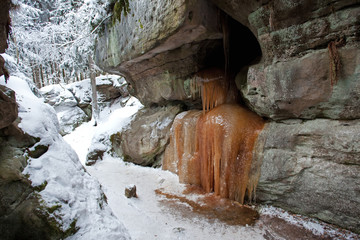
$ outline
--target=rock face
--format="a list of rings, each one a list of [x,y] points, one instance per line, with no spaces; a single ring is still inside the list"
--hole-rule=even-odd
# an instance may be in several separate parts
[[[120,137],[112,137],[113,141],[113,147],[115,151],[120,147],[120,151],[124,157],[125,160],[144,166],[153,166],[159,159],[161,162],[162,155],[169,140],[170,134],[170,128],[175,117],[181,110],[180,106],[166,106],[168,107],[148,108],[140,111],[136,115],[131,123],[129,124],[128,129],[122,132]]]
[[[337,0],[314,1],[268,0],[253,1],[247,0],[218,0],[200,1],[155,1],[143,6],[137,1],[132,1],[130,8],[135,10],[135,14],[114,25],[107,24],[104,33],[99,37],[96,52],[96,63],[107,71],[123,74],[131,84],[133,93],[145,104],[166,104],[170,101],[180,101],[192,109],[196,107],[198,90],[193,88],[193,75],[203,68],[224,66],[224,49],[232,54],[229,65],[242,98],[242,102],[255,112],[269,121],[262,133],[254,150],[254,171],[260,167],[261,173],[257,194],[258,201],[276,205],[294,212],[306,214],[360,233],[358,221],[360,192],[359,162],[360,76],[360,8],[358,0],[341,1]],[[228,22],[221,22],[212,3],[227,14]],[[125,142],[141,142],[119,135],[115,137]],[[257,44],[260,48],[256,54],[251,53]],[[142,129],[134,124],[133,129]],[[226,38],[236,35],[232,40]],[[231,33],[226,35],[226,29]],[[251,35],[247,38],[244,33]]]
[[[62,238],[66,235],[54,224],[53,226],[47,209],[41,205],[41,201],[38,197],[38,193],[42,189],[32,187],[31,182],[22,173],[27,164],[26,153],[31,154],[25,150],[34,145],[38,140],[22,132],[14,123],[0,131],[0,142],[1,146],[0,151],[0,231],[2,239],[57,239]]]
[[[299,212],[357,231],[360,229],[358,218],[360,210],[360,200],[359,196],[360,190],[360,120],[344,121],[338,121],[322,119],[309,121],[287,120],[279,123],[273,122],[267,125],[259,138],[260,142],[257,155],[257,161],[262,161],[261,174],[257,190],[257,199],[292,211]]]
[[[339,53],[343,68],[338,82],[332,86],[330,78],[328,50],[317,51],[306,55],[301,58],[297,58],[284,62],[279,62],[268,66],[260,65],[250,67],[248,74],[248,83],[242,90],[251,107],[257,112],[262,115],[273,119],[304,118],[312,119],[318,117],[323,117],[335,119],[352,119],[360,117],[359,101],[360,85],[358,80],[360,77],[360,70],[358,67],[360,63],[360,50],[352,47],[345,47],[339,50]]]
[[[242,92],[250,107],[263,116],[274,119],[301,118],[312,119],[318,117],[323,117],[335,119],[350,119],[359,118],[359,99],[360,87],[359,83],[360,71],[358,67],[360,62],[360,46],[358,34],[360,29],[359,17],[360,8],[355,6],[357,1],[324,1],[317,3],[307,2],[295,4],[287,4],[287,1],[275,1],[259,8],[248,16],[250,29],[255,33],[262,49],[263,57],[261,63],[249,67],[247,82],[243,85]],[[331,48],[331,43],[336,46]]]
[[[13,123],[16,119],[18,115],[18,108],[16,103],[15,92],[8,88],[4,86],[0,86],[0,129],[1,129],[8,126]]]
[[[162,0],[149,2],[129,1],[132,12],[114,25],[110,21],[106,25],[105,30],[98,39],[96,47],[96,64],[108,72],[124,75],[131,85],[133,94],[145,105],[149,105],[153,103],[164,104],[168,101],[181,100],[189,104],[193,102],[190,88],[192,75],[198,71],[207,59],[207,50],[221,46],[221,39],[222,35],[219,29],[217,10],[208,0],[193,0],[189,1],[181,0],[171,1]]]

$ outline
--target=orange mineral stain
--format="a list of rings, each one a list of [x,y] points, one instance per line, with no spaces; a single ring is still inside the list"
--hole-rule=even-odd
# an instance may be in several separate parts
[[[249,110],[235,103],[234,102],[234,94],[230,94],[224,82],[223,72],[211,69],[210,71],[199,73],[203,105],[203,114],[199,111],[193,110],[179,114],[174,121],[170,138],[170,143],[165,153],[165,157],[163,163],[163,169],[169,170],[178,174],[181,182],[198,185],[202,187],[206,192],[213,192],[221,197],[237,201],[243,204],[246,192],[246,190],[250,199],[256,187],[257,182],[256,178],[249,178],[254,147],[257,137],[264,125],[263,119]]]

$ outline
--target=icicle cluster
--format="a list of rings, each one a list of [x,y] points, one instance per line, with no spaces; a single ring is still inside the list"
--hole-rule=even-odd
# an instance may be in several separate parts
[[[257,178],[249,178],[249,173],[251,168],[253,149],[258,135],[264,124],[262,119],[254,113],[234,103],[227,103],[226,85],[221,81],[223,78],[220,71],[213,71],[202,73],[203,78],[201,82],[203,106],[203,115],[200,111],[192,110],[181,114],[176,117],[172,128],[170,144],[165,153],[163,168],[178,173],[181,182],[198,185],[208,192],[214,192],[222,197],[231,199],[243,203],[247,190],[250,200],[257,183]]]

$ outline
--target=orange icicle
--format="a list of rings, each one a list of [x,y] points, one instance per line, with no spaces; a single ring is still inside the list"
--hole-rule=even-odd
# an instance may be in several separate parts
[[[198,73],[198,78],[200,82],[203,108],[203,114],[199,111],[194,110],[178,115],[175,119],[173,125],[170,139],[170,143],[166,150],[163,164],[163,168],[178,173],[181,182],[199,185],[207,192],[212,192],[224,198],[228,198],[243,203],[247,190],[250,197],[255,190],[257,182],[252,179],[249,183],[249,175],[252,163],[253,149],[258,135],[264,126],[264,122],[261,117],[250,111],[236,104],[228,104],[226,84],[224,81],[224,74],[222,70],[212,69]]]

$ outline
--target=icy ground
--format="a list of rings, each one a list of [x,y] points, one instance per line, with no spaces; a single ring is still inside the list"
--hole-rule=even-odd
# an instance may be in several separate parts
[[[184,194],[186,186],[179,183],[178,177],[170,172],[159,169],[147,168],[124,162],[105,153],[104,159],[92,166],[86,166],[87,171],[101,183],[109,204],[114,213],[124,224],[133,240],[134,239],[204,239],[208,240],[215,239],[358,239],[358,236],[348,232],[339,230],[325,224],[319,223],[314,220],[291,214],[272,207],[259,206],[260,217],[253,226],[243,226],[212,218],[207,215],[202,214],[194,208],[194,202],[201,202],[202,196],[196,193]],[[105,133],[112,133],[115,129],[119,130],[129,122],[131,117],[141,106],[133,97],[124,108],[112,109],[105,109],[101,114],[96,128],[92,122],[83,124],[70,134],[63,138],[75,149],[82,164],[86,162],[86,155],[91,144],[95,144],[92,138]],[[124,194],[125,187],[132,184],[136,185],[138,198],[126,198]]]

